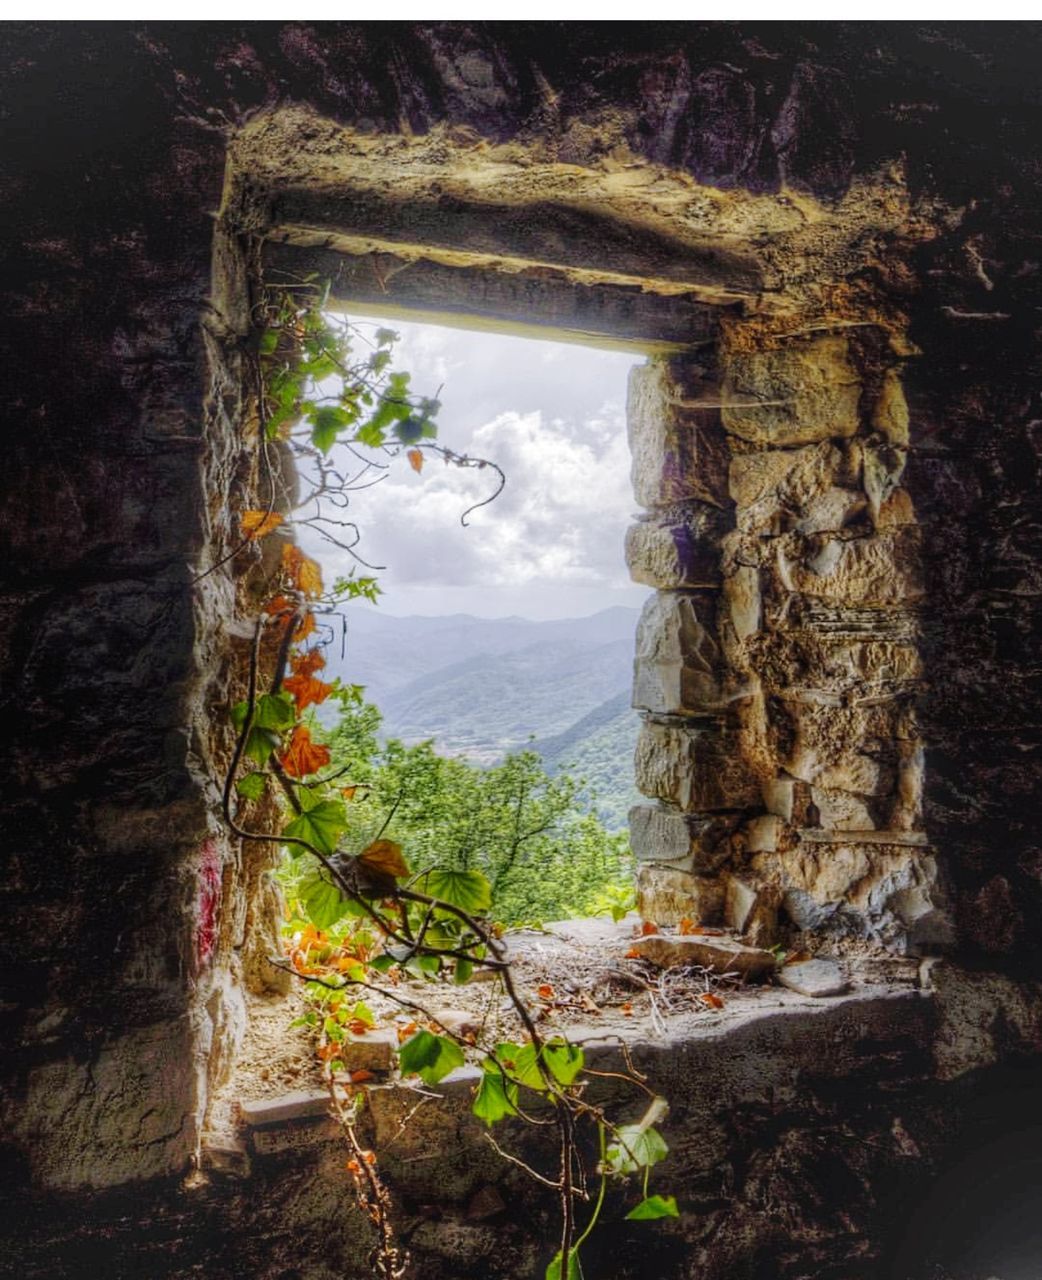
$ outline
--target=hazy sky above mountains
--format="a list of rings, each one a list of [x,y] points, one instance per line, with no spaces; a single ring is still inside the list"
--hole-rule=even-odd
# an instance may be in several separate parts
[[[586,615],[614,605],[639,605],[648,592],[629,583],[623,559],[623,535],[635,507],[630,487],[625,422],[626,381],[634,356],[528,339],[383,320],[401,334],[392,367],[410,371],[416,394],[440,395],[439,440],[456,451],[495,460],[507,474],[506,488],[494,503],[472,514],[468,529],[460,526],[460,513],[493,490],[497,479],[491,470],[459,470],[429,456],[421,475],[414,473],[404,456],[394,461],[382,483],[352,495],[349,515],[362,528],[361,555],[380,566],[381,610],[395,614],[444,614],[460,612],[489,617],[517,614],[535,619]],[[326,579],[349,569],[350,557],[320,544],[302,527],[299,540],[327,566]]]

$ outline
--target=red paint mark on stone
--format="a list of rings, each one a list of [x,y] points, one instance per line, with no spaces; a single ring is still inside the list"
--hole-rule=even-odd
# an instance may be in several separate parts
[[[221,860],[215,841],[209,838],[201,845],[197,917],[198,921],[196,944],[197,963],[201,967],[209,961],[216,947],[218,918],[221,894]]]

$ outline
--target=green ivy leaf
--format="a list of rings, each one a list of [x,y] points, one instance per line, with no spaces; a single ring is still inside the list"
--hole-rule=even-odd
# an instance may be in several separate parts
[[[306,809],[283,828],[283,834],[306,841],[328,857],[336,851],[338,840],[348,823],[345,805],[340,801],[320,800],[311,807]]]
[[[445,1077],[450,1071],[464,1064],[464,1056],[458,1045],[446,1037],[435,1035],[425,1030],[421,1030],[400,1046],[399,1059],[402,1073],[406,1075],[418,1074],[425,1083],[432,1086]]]
[[[252,727],[280,732],[292,726],[295,720],[294,704],[288,694],[280,693],[274,694],[263,694],[255,701]],[[246,720],[249,702],[241,701],[233,706],[230,711],[230,717],[235,728],[241,731]]]
[[[239,780],[236,784],[236,791],[246,799],[256,801],[264,793],[266,786],[266,774],[253,772],[247,775]]]
[[[314,411],[309,417],[312,428],[311,439],[314,446],[324,453],[328,453],[336,441],[339,433],[353,421],[353,415],[347,410],[334,406],[324,406]]]
[[[607,1147],[606,1162],[611,1172],[618,1174],[632,1173],[639,1169],[650,1168],[668,1155],[668,1146],[657,1131],[651,1127],[643,1129],[638,1125],[619,1126],[616,1140]]]
[[[372,420],[357,430],[355,438],[359,443],[373,448],[381,446],[384,441],[383,425]]]
[[[516,1106],[518,1095],[517,1085],[505,1080],[493,1063],[493,1071],[489,1071],[487,1066],[478,1088],[472,1107],[472,1112],[490,1127],[507,1116],[519,1114]]]
[[[503,1071],[512,1082],[540,1092],[545,1092],[547,1087],[537,1065],[537,1057],[535,1048],[532,1044],[520,1045],[509,1042],[501,1042],[495,1046],[495,1058],[486,1058],[483,1068],[491,1074],[502,1076]]]
[[[329,929],[345,914],[346,904],[337,887],[327,879],[321,867],[316,866],[301,879],[297,892],[299,899],[309,920],[319,929]]]
[[[583,1280],[583,1275],[576,1251],[571,1250],[569,1254],[567,1273],[565,1280]],[[559,1250],[547,1268],[545,1274],[545,1280],[562,1280],[562,1256]]]
[[[632,1210],[626,1216],[626,1220],[644,1221],[660,1219],[666,1217],[680,1217],[675,1196],[666,1196],[654,1195],[644,1199]]]
[[[544,1062],[558,1083],[566,1087],[572,1084],[584,1066],[584,1055],[582,1050],[563,1041],[556,1040],[545,1044],[543,1052]]]
[[[279,335],[279,331],[275,329],[268,329],[260,337],[258,349],[261,355],[269,355],[275,352],[278,343]]]
[[[489,881],[480,871],[432,870],[425,878],[426,892],[431,896],[461,909],[472,915],[482,915],[491,909],[491,887]]]
[[[455,962],[455,966],[453,974],[453,980],[456,985],[464,985],[470,980],[474,967],[473,962],[462,957],[458,957]]]
[[[279,736],[269,730],[252,727],[248,735],[244,747],[244,751],[247,757],[262,768],[266,765],[271,755],[281,744]]]

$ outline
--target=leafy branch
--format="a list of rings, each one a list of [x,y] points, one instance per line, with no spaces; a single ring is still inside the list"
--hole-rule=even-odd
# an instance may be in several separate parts
[[[559,1197],[561,1222],[558,1252],[547,1268],[546,1280],[582,1280],[579,1252],[601,1214],[608,1181],[642,1173],[644,1197],[630,1216],[650,1218],[676,1212],[675,1202],[647,1196],[647,1173],[667,1152],[655,1124],[665,1113],[665,1101],[655,1097],[639,1125],[617,1125],[585,1095],[598,1072],[587,1069],[584,1050],[561,1035],[544,1036],[519,992],[505,944],[489,917],[494,886],[480,870],[430,866],[414,875],[399,844],[383,837],[387,824],[358,851],[350,848],[347,806],[358,784],[343,785],[343,769],[332,770],[330,747],[312,736],[315,725],[308,708],[345,694],[337,682],[319,678],[327,659],[317,617],[334,613],[346,599],[376,597],[376,579],[352,574],[326,591],[319,565],[285,537],[286,526],[303,523],[357,559],[358,526],[342,517],[354,490],[381,481],[388,465],[370,454],[392,459],[402,453],[417,473],[431,451],[458,468],[490,468],[499,479],[492,495],[462,512],[461,522],[500,493],[506,480],[498,465],[449,450],[435,441],[438,399],[413,395],[408,374],[391,370],[394,332],[379,328],[370,342],[352,324],[325,315],[328,289],[311,279],[262,290],[247,356],[254,387],[253,429],[263,505],[241,512],[241,541],[220,564],[276,533],[283,545],[265,585],[251,643],[244,698],[229,710],[235,738],[222,788],[223,816],[233,836],[281,846],[294,861],[305,859],[296,894],[305,924],[285,959],[272,960],[304,982],[320,1035],[318,1049],[333,1108],[353,1153],[348,1164],[358,1201],[377,1231],[371,1267],[380,1280],[403,1280],[410,1263],[393,1236],[390,1196],[356,1130],[367,1072],[348,1072],[339,1049],[356,1029],[371,1026],[373,1017],[356,993],[372,991],[419,1015],[398,1050],[399,1071],[433,1087],[469,1058],[482,1067],[471,1110],[489,1129],[511,1117],[557,1129],[557,1175],[549,1179],[489,1138],[508,1160],[528,1170]],[[482,968],[500,982],[522,1031],[516,1042],[461,1035],[393,988],[402,975],[466,982]],[[281,442],[313,476],[297,507],[310,510],[304,517],[279,508],[273,448]],[[592,1123],[599,1142],[598,1190],[591,1217],[580,1231],[575,1210],[588,1196],[578,1133]],[[274,798],[283,817],[278,830],[253,830],[244,816],[265,797]],[[547,827],[523,827],[524,787],[516,800],[508,873],[522,845]],[[645,1089],[635,1073],[611,1073]],[[550,1116],[530,1114],[535,1102]]]

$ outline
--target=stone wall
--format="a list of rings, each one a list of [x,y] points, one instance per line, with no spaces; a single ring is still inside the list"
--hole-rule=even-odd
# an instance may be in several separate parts
[[[658,803],[638,806],[631,814],[642,914],[659,922],[724,923],[763,946],[800,939],[811,946],[858,938],[894,950],[943,948],[952,941],[952,922],[923,819],[924,744],[916,714],[924,677],[919,648],[919,610],[925,594],[920,531],[903,476],[907,462],[909,415],[897,368],[906,341],[889,338],[878,321],[834,318],[795,332],[791,321],[778,333],[728,320],[716,355],[656,362],[633,372],[629,413],[636,495],[649,514],[630,530],[627,553],[634,578],[658,589],[644,609],[637,637],[634,703],[646,716],[637,753],[637,785]]]
[[[960,953],[1022,977],[1038,962],[1041,855],[1033,797],[1039,775],[1037,310],[1036,29],[1022,25],[800,24],[6,24],[1,34],[4,111],[0,152],[6,433],[0,690],[10,751],[3,795],[3,1175],[8,1186],[58,1193],[147,1183],[166,1232],[193,1221],[173,1183],[195,1160],[207,1089],[240,1020],[251,884],[260,883],[259,859],[223,839],[215,783],[225,745],[215,726],[236,680],[236,583],[224,556],[250,485],[236,356],[250,258],[242,224],[215,238],[230,146],[286,103],[326,129],[350,131],[359,148],[419,147],[429,161],[487,152],[512,167],[565,166],[632,211],[659,198],[659,224],[633,223],[632,244],[697,301],[733,311],[718,355],[650,369],[633,392],[636,408],[656,380],[725,409],[678,405],[682,417],[647,426],[678,467],[640,479],[649,516],[630,543],[630,559],[665,589],[642,630],[639,696],[650,715],[639,767],[668,806],[638,818],[667,872],[697,864],[710,910],[768,916],[779,893],[793,922],[847,929],[859,894],[858,929],[885,942],[946,943],[950,918]],[[112,1233],[65,1244],[66,1274],[104,1269]],[[787,399],[794,374],[809,402],[766,419],[734,398]],[[843,702],[866,676],[880,689],[879,703]],[[951,902],[936,896],[933,856],[943,859]],[[575,271],[575,240],[565,237],[557,266]],[[54,1209],[41,1198],[24,1219],[46,1224]],[[825,1210],[802,1205],[809,1232]],[[132,1232],[125,1207],[108,1226]]]

